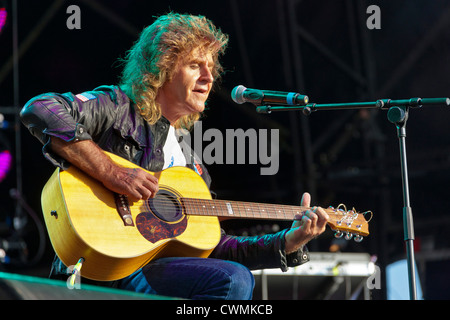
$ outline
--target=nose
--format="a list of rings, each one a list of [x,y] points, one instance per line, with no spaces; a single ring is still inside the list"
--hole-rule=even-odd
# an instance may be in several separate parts
[[[201,73],[201,78],[202,80],[207,82],[208,83],[212,83],[214,80],[214,78],[212,74],[212,70],[211,68],[207,66],[203,66]]]

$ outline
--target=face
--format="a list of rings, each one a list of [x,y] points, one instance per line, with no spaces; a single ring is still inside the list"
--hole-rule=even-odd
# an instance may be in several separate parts
[[[160,103],[163,115],[172,123],[184,116],[203,111],[205,107],[205,103],[211,90],[214,79],[212,73],[214,62],[211,53],[198,49],[194,49],[191,54],[179,60],[176,66],[171,80],[165,83],[160,89],[156,100]]]

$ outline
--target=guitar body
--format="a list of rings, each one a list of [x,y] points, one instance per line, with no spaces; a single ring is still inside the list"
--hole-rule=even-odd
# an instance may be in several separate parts
[[[81,276],[94,280],[107,281],[120,279],[129,275],[152,260],[163,257],[178,256],[208,257],[219,241],[221,235],[219,221],[216,216],[204,216],[186,215],[183,206],[176,200],[180,197],[206,199],[211,199],[209,189],[198,174],[186,167],[173,167],[158,173],[151,173],[158,177],[160,190],[164,205],[153,205],[145,201],[129,203],[129,208],[132,218],[132,225],[127,225],[118,211],[115,195],[96,180],[91,178],[73,166],[65,171],[57,169],[44,187],[42,194],[42,207],[46,225],[52,245],[57,255],[66,266],[75,265],[80,258],[84,258]],[[107,153],[115,162],[123,166],[140,168],[130,162],[112,154]]]

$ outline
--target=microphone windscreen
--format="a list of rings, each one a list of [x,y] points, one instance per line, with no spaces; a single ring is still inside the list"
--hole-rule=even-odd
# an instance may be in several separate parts
[[[233,101],[239,104],[242,104],[246,102],[243,95],[244,92],[247,88],[242,85],[238,85],[240,86],[237,86],[232,90],[231,95]]]

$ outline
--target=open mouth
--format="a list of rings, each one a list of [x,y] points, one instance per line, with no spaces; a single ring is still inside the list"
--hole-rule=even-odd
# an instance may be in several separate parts
[[[193,90],[193,92],[197,93],[204,94],[206,95],[208,92],[208,90],[204,89],[199,89],[201,88]]]

